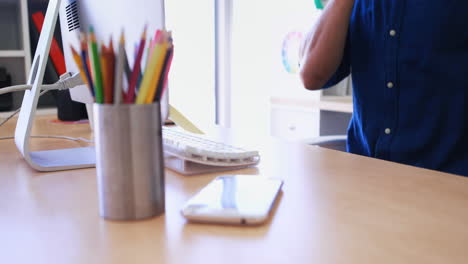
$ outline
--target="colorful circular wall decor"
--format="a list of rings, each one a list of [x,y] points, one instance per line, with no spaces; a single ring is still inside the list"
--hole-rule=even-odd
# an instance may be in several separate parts
[[[283,65],[287,72],[294,74],[299,71],[300,60],[299,53],[301,44],[303,39],[303,34],[300,32],[294,31],[287,34],[283,41],[281,55],[282,53],[282,59]]]
[[[329,0],[313,0],[315,1],[315,5],[317,9],[323,9],[328,1]]]

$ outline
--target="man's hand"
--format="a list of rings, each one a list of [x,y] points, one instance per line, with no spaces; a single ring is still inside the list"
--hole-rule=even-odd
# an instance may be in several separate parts
[[[323,86],[335,72],[340,64],[342,59],[348,30],[351,13],[354,5],[354,0],[330,0],[323,12],[318,21],[306,36],[306,38],[301,49],[302,62],[300,72],[301,79],[306,89],[313,90],[321,89]]]

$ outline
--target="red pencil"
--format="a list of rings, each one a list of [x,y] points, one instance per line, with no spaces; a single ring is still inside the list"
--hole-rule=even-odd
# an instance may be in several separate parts
[[[147,26],[145,26],[141,39],[138,52],[134,62],[133,70],[131,76],[129,83],[128,91],[125,97],[125,103],[134,103],[135,99],[135,92],[141,67],[141,61],[146,41],[146,36]]]
[[[115,56],[112,38],[110,40],[109,47],[107,50],[107,58],[108,68],[107,75],[108,73],[109,90],[108,95],[105,99],[107,102],[106,103],[112,104],[114,101],[114,84],[115,76],[114,78],[115,64]]]

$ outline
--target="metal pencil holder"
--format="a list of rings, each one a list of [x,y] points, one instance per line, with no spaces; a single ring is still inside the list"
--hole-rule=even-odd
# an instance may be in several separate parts
[[[164,162],[162,142],[161,111],[160,102],[150,104],[121,104],[117,105],[105,104],[94,104],[94,115],[96,151],[96,164],[100,214],[103,218],[113,220],[139,220],[162,214],[165,210],[165,187]]]

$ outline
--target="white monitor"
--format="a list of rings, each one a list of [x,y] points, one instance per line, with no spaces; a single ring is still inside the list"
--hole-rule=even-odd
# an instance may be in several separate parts
[[[91,24],[94,28],[96,35],[98,41],[103,41],[107,44],[112,35],[115,48],[123,28],[125,33],[126,43],[126,49],[130,66],[133,67],[135,45],[140,39],[144,26],[148,25],[148,32],[147,39],[152,38],[156,29],[161,29],[165,28],[165,11],[164,0],[116,0],[110,1],[88,0],[62,0],[59,15],[61,28],[63,47],[66,65],[68,72],[77,72],[78,70],[71,53],[70,44],[79,49],[80,44],[79,40],[80,32],[84,31],[88,32]],[[89,104],[93,102],[89,89],[83,85],[70,90],[72,100]],[[168,113],[168,97],[166,92],[161,102],[163,121],[166,120]]]

